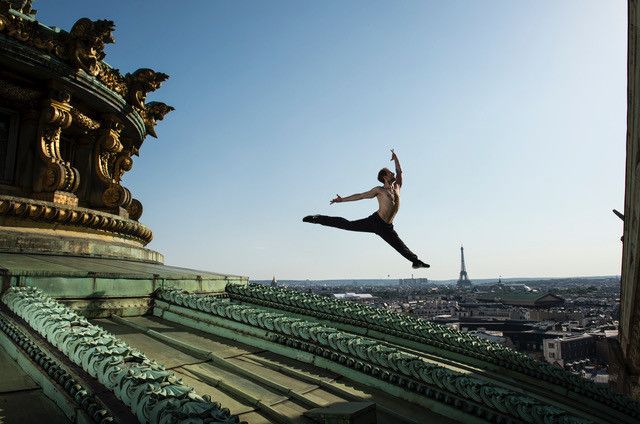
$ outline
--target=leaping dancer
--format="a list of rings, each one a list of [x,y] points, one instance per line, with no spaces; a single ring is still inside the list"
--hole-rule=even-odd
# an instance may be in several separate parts
[[[313,223],[351,231],[375,233],[388,243],[403,256],[411,262],[414,269],[421,268],[427,268],[431,266],[423,262],[405,245],[396,232],[392,223],[394,218],[398,211],[400,203],[400,191],[403,181],[401,168],[398,157],[392,149],[391,161],[395,162],[396,174],[387,168],[381,169],[378,174],[378,180],[385,185],[377,186],[366,192],[343,197],[337,194],[330,204],[366,199],[377,198],[379,205],[379,209],[367,218],[351,221],[341,217],[334,217],[322,215],[311,215],[303,218],[303,222]]]

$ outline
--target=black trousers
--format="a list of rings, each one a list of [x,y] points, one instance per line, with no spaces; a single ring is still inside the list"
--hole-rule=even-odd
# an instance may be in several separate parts
[[[370,216],[361,220],[350,221],[341,217],[334,217],[322,215],[317,215],[316,223],[323,225],[351,231],[375,233],[390,245],[404,257],[413,263],[417,261],[418,257],[409,249],[399,237],[392,224],[386,222],[375,212]]]

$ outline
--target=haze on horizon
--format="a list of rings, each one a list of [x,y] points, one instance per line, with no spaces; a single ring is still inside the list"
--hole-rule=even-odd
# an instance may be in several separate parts
[[[178,7],[175,2],[61,0],[54,2],[36,1],[39,21],[69,30],[78,17],[115,20],[117,48],[107,47],[107,62],[125,72],[148,66],[171,77],[149,100],[159,99],[177,108],[157,125],[158,140],[147,139],[124,183],[145,206],[141,221],[153,229],[155,238],[148,247],[162,252],[171,265],[249,276],[253,279],[309,279],[426,277],[441,280],[458,278],[460,244],[464,244],[469,277],[619,275],[622,223],[610,210],[623,210],[626,125],[626,1],[428,1],[272,2],[193,1]],[[433,268],[414,272],[409,263],[378,237],[301,223],[302,216],[315,213],[362,219],[377,208],[375,200],[329,205],[331,197],[365,191],[376,185],[377,170],[390,164],[390,149],[395,148],[404,168],[402,203],[394,224],[403,241]]]

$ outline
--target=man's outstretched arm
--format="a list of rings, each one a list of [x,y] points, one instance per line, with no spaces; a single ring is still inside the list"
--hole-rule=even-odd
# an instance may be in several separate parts
[[[402,171],[399,160],[393,149],[391,149],[392,155],[390,160],[395,162],[396,176],[396,183],[398,186],[402,186],[403,179],[402,178]]]
[[[373,198],[377,196],[378,192],[378,188],[376,187],[363,193],[354,194],[346,197],[342,197],[338,195],[330,201],[330,204],[343,202],[354,201]]]

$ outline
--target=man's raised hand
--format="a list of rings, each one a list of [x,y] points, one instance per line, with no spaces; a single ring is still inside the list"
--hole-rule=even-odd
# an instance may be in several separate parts
[[[391,149],[392,156],[391,157],[391,161],[394,161],[398,159],[394,151],[394,149]]]
[[[342,198],[340,195],[336,194],[336,198],[332,199],[329,204],[338,203],[342,202],[343,199]]]

